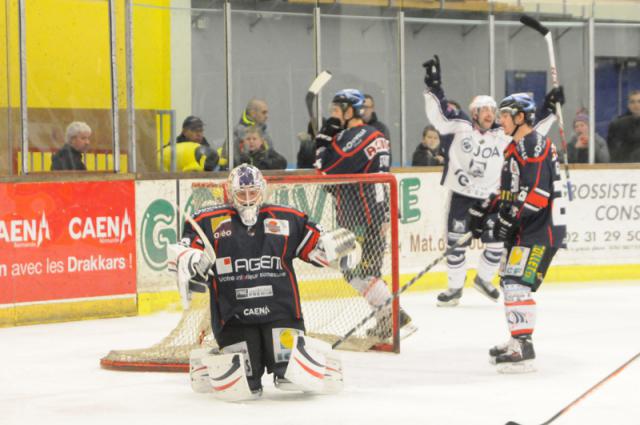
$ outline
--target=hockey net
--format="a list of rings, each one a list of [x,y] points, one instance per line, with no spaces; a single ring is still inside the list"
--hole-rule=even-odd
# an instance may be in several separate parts
[[[397,188],[395,176],[388,174],[330,176],[308,175],[268,176],[268,203],[290,206],[306,212],[311,220],[322,225],[325,230],[347,227],[355,233],[363,248],[360,273],[365,274],[377,269],[393,293],[397,293],[399,284]],[[351,277],[331,268],[318,268],[296,259],[294,265],[298,280],[303,313],[307,334],[331,343],[338,341],[372,312],[372,308],[365,298],[347,282]],[[208,295],[194,294],[191,309],[184,311],[176,327],[160,342],[148,348],[128,350],[114,350],[101,360],[101,365],[106,368],[124,370],[188,371],[189,354],[192,349],[202,347],[217,347],[212,335]],[[338,349],[364,351],[373,349],[399,352],[398,299],[391,304],[391,315],[379,314],[369,320],[340,345]],[[184,208],[189,213],[204,207],[226,203],[227,199],[224,180],[189,182],[189,193]],[[373,196],[384,201],[384,209],[368,208]],[[374,239],[372,244],[371,235],[383,235]]]

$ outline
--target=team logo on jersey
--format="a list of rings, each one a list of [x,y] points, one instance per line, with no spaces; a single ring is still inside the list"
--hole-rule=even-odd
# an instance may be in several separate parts
[[[379,137],[372,141],[364,150],[365,156],[366,154],[367,159],[371,159],[380,153],[389,153],[389,141],[383,137]]]
[[[476,159],[472,159],[469,166],[469,172],[473,177],[480,178],[484,177],[487,166],[486,162],[479,161]]]
[[[270,310],[268,306],[261,306],[263,307],[245,308],[243,311],[244,316],[265,316],[269,315],[271,311]]]
[[[273,287],[270,285],[265,285],[249,288],[237,288],[235,291],[237,300],[248,299],[256,298],[269,297],[273,296]]]
[[[215,262],[216,268],[218,274],[227,274],[233,272],[233,269],[231,257],[223,257],[221,258],[217,258]]]
[[[473,148],[472,139],[471,137],[465,137],[461,142],[461,146],[462,150],[464,153],[468,153],[472,152]]]
[[[265,234],[271,234],[278,235],[289,236],[289,224],[287,220],[271,219],[264,219],[264,228]]]
[[[229,228],[223,228],[229,226],[224,226],[225,224],[228,225],[231,223],[231,217],[228,215],[223,215],[225,216],[215,217],[210,220],[211,227],[214,239],[217,239],[225,237],[231,236],[232,232]]]
[[[229,257],[216,258],[216,270],[218,275],[233,273],[233,272],[240,273],[260,272],[264,270],[269,271],[278,270],[282,270],[281,257],[264,255],[257,258],[237,258],[233,260]]]
[[[537,271],[543,258],[545,251],[545,247],[540,245],[534,245],[531,250],[531,253],[528,259],[524,273],[523,281],[534,285],[538,275]]]
[[[524,272],[525,265],[529,256],[530,248],[526,247],[514,246],[510,252],[509,256],[504,272],[504,276],[522,276]]]

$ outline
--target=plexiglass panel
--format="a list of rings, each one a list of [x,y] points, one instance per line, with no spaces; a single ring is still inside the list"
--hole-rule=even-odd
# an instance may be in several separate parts
[[[305,104],[305,96],[309,86],[315,77],[313,6],[302,6],[291,12],[232,9],[232,41],[233,121],[238,138],[233,143],[242,148],[235,151],[235,162],[255,162],[260,156],[255,147],[241,141],[244,127],[252,125],[266,125],[264,150],[273,150],[286,158],[288,168],[296,168],[301,143],[298,133],[306,134],[309,119]],[[269,167],[282,167],[277,162],[268,160]]]
[[[401,165],[400,136],[400,75],[398,61],[398,22],[395,15],[378,17],[334,14],[334,10],[327,8],[323,10],[321,21],[321,43],[322,67],[332,71],[334,77],[325,88],[323,95],[322,111],[326,116],[331,98],[338,90],[346,88],[355,88],[374,97],[376,118],[388,127],[392,151],[392,167]],[[380,10],[380,14],[388,13],[384,10]]]

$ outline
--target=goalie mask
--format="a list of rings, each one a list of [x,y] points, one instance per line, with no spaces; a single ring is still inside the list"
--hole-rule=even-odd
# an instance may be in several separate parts
[[[248,226],[252,226],[256,224],[259,210],[264,200],[266,193],[266,182],[260,170],[254,166],[243,164],[231,170],[228,180],[228,190],[231,197],[233,206],[238,212],[242,223]]]

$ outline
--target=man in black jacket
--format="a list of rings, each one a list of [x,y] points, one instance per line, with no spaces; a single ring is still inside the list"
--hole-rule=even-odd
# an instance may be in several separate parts
[[[177,143],[186,142],[195,142],[201,145],[210,147],[210,146],[207,140],[204,136],[204,125],[203,121],[199,117],[193,116],[188,116],[183,122],[181,134],[177,137],[176,141]]]
[[[618,118],[610,123],[607,138],[607,142],[611,159],[611,162],[627,163],[632,162],[640,162],[640,90],[632,90],[628,96],[628,103],[629,113]]]
[[[252,165],[261,170],[280,170],[287,168],[287,160],[280,154],[275,151],[273,147],[266,144],[263,135],[262,130],[256,126],[249,126],[244,131],[244,136],[242,140],[244,149],[235,160],[236,166],[244,163]]]
[[[88,124],[82,122],[74,121],[67,126],[65,137],[65,145],[57,152],[52,157],[51,171],[70,170],[80,170],[85,171],[87,166],[83,163],[82,154],[88,150],[90,143],[90,139],[92,132]]]
[[[368,94],[364,94],[364,105],[362,113],[362,117],[364,122],[368,125],[373,127],[382,133],[387,140],[390,140],[390,136],[388,127],[382,122],[378,120],[377,115],[375,111],[375,104],[374,100],[372,96]]]

